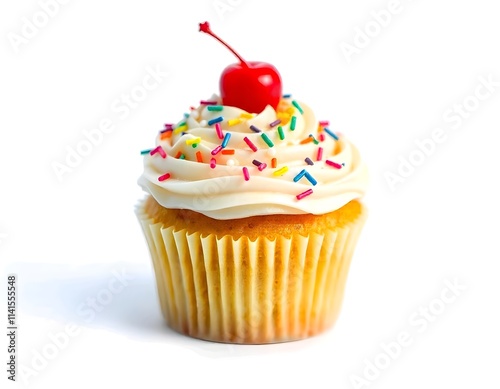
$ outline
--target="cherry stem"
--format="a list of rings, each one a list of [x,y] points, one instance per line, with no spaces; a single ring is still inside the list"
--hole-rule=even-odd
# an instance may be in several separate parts
[[[199,31],[203,32],[211,36],[217,40],[221,43],[232,52],[245,67],[249,67],[248,63],[230,46],[224,41],[215,34],[210,28],[209,22],[199,23],[200,28]]]

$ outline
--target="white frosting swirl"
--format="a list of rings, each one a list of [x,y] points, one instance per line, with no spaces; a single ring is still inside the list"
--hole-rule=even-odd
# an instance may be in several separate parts
[[[290,104],[290,100],[284,100],[280,105],[288,107],[289,113],[296,117],[295,129],[291,130],[291,121],[282,126],[285,139],[281,140],[276,126],[271,129],[270,124],[284,114],[278,106],[278,114],[270,105],[261,113],[251,118],[242,118],[239,124],[229,124],[229,120],[247,116],[246,112],[234,107],[224,106],[222,111],[209,111],[205,104],[192,111],[186,119],[187,128],[184,133],[174,131],[171,137],[163,140],[158,135],[156,143],[168,154],[165,159],[158,153],[144,157],[144,171],[138,182],[144,190],[149,192],[164,208],[189,209],[216,219],[234,219],[260,215],[281,214],[324,214],[338,209],[352,200],[364,196],[368,180],[366,167],[361,160],[357,149],[341,134],[337,140],[327,134],[319,145],[314,142],[300,143],[311,134],[318,140],[318,123],[311,109],[303,103],[299,103],[303,113]],[[225,150],[235,150],[233,155],[219,153],[214,156],[210,153],[222,143],[212,125],[208,125],[208,121],[221,116],[225,119],[220,123],[224,134],[232,134]],[[305,176],[296,182],[293,180],[304,169],[318,182],[314,186]],[[295,196],[312,188],[312,194],[299,200]],[[259,149],[254,153],[244,140],[245,136]],[[268,164],[261,172],[253,163],[254,160]],[[338,169],[326,164],[326,159],[341,164],[342,168]],[[263,133],[275,144],[271,148],[261,137]],[[324,148],[322,161],[317,161],[318,147]],[[251,178],[246,182],[242,170],[245,165]],[[276,171],[286,166],[289,170],[282,175],[274,175]],[[202,138],[195,149],[187,140],[193,140]],[[159,182],[159,177],[170,172],[170,178]],[[210,158],[216,158],[216,168],[210,168]],[[260,129],[262,134],[251,131],[250,124]],[[276,157],[277,167],[271,168],[271,159]],[[203,163],[197,161],[197,152],[201,153]],[[315,165],[309,165],[304,161],[309,157]],[[215,95],[211,100],[220,101]],[[177,158],[182,153],[185,159]]]

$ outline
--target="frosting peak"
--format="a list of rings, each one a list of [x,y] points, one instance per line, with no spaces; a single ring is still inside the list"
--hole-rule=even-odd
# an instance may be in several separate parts
[[[317,121],[313,112],[307,105],[288,99],[282,99],[276,111],[269,105],[260,114],[252,114],[235,107],[221,106],[219,97],[213,96],[209,102],[203,102],[182,121],[157,135],[156,148],[144,156],[144,171],[139,180],[139,185],[153,196],[163,207],[189,209],[216,219],[234,219],[260,215],[281,214],[322,214],[334,211],[352,200],[363,196],[367,186],[367,170],[361,159],[358,151],[343,135],[335,134]]]

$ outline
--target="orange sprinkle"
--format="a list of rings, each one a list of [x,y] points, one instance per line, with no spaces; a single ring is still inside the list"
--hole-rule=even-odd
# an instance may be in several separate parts
[[[318,125],[318,129],[317,132],[320,133],[323,131],[323,127],[320,125]]]
[[[202,153],[199,151],[197,152],[196,153],[197,162],[202,163],[203,163],[203,160]]]
[[[177,159],[179,159],[182,154],[182,151],[178,151],[178,152],[175,157]]]
[[[160,140],[164,140],[170,138],[171,138],[172,134],[172,131],[167,131],[163,133],[160,136]]]
[[[300,144],[305,144],[313,142],[313,137],[309,137],[305,139],[304,138],[301,142],[300,140]]]
[[[224,149],[221,151],[222,155],[233,155],[235,154],[235,150],[233,149]]]
[[[276,168],[277,166],[277,160],[276,158],[272,158],[271,162],[271,166],[272,168]]]

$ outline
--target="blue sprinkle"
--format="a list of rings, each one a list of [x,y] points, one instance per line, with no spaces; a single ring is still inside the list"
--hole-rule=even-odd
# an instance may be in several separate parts
[[[292,95],[290,94],[285,94],[282,96],[284,99],[288,99],[291,98]]]
[[[225,148],[227,145],[231,136],[231,133],[227,132],[226,133],[223,140],[222,145],[221,143],[222,148]]]
[[[317,181],[313,178],[311,174],[307,172],[305,172],[305,176],[308,181],[314,186],[317,184]]]
[[[208,125],[214,125],[214,124],[222,122],[225,119],[221,116],[216,118],[215,118],[208,121]]]
[[[303,176],[307,174],[306,170],[302,170],[301,172],[296,175],[293,179],[294,182],[298,182]]]
[[[332,132],[332,131],[327,128],[324,128],[324,131],[333,138],[337,141],[339,140],[338,136]]]

